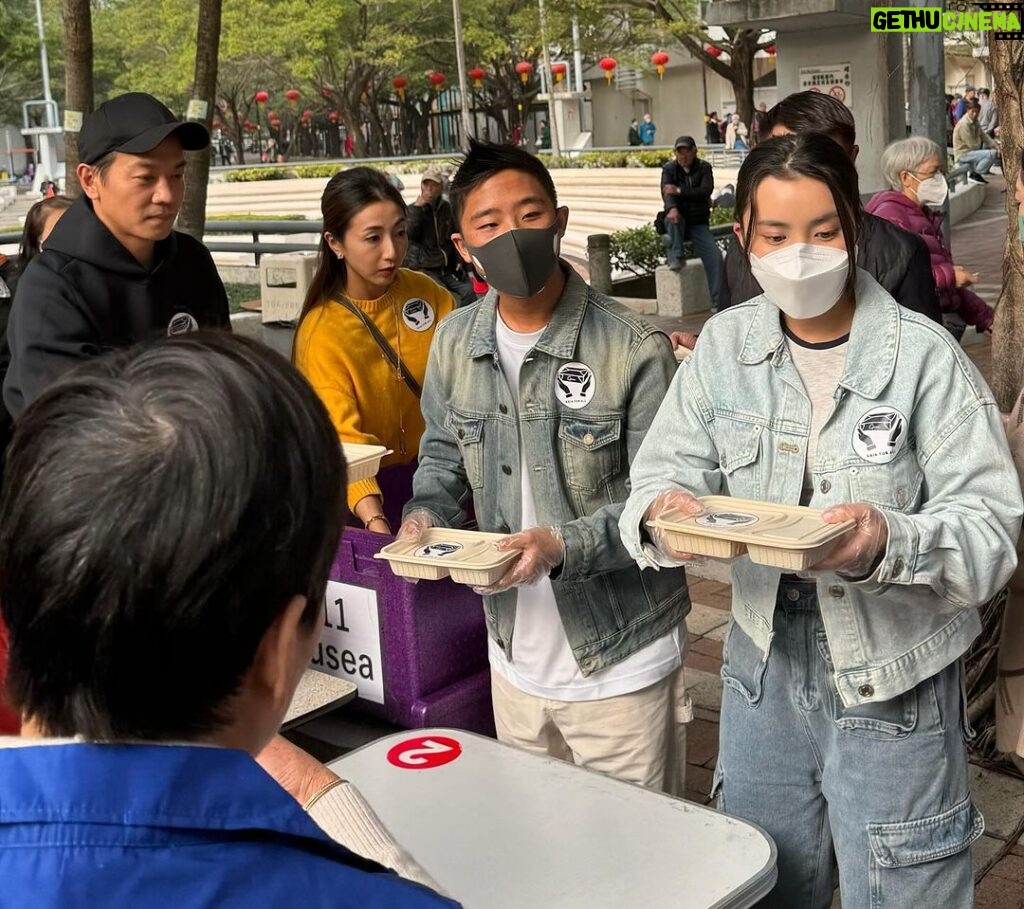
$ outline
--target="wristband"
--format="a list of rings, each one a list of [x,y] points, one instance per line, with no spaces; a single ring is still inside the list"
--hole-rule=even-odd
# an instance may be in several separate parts
[[[378,513],[373,515],[364,521],[364,528],[368,529],[370,523],[376,520],[381,520],[386,523],[390,531],[390,524],[386,517],[383,513]]]

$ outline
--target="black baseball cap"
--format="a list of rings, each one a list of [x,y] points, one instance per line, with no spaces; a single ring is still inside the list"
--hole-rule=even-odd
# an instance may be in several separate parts
[[[185,150],[196,151],[207,148],[210,140],[207,130],[200,122],[178,120],[168,108],[154,97],[146,93],[134,92],[121,95],[101,104],[95,111],[86,117],[78,137],[79,160],[83,163],[92,165],[111,152],[142,154],[152,150],[171,134],[176,134]]]
[[[681,135],[675,140],[674,147],[675,149],[681,148],[696,149],[696,145],[695,141],[691,136],[685,135]]]

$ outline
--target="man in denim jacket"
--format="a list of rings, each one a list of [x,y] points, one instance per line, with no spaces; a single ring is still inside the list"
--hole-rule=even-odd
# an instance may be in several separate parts
[[[459,231],[454,238],[461,255],[484,273],[492,289],[478,305],[453,313],[439,325],[431,351],[421,400],[425,423],[412,499],[399,538],[415,539],[429,526],[460,527],[471,499],[480,530],[511,535],[498,548],[521,553],[498,582],[482,590],[488,629],[496,726],[500,740],[655,788],[678,788],[674,756],[679,677],[689,600],[682,570],[642,574],[621,545],[617,521],[628,492],[628,469],[677,368],[667,338],[619,304],[591,290],[557,254],[569,211],[558,207],[552,178],[534,156],[510,147],[473,142],[450,190]]]

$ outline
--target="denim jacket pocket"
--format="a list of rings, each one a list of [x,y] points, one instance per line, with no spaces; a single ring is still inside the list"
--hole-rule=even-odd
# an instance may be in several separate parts
[[[756,707],[760,702],[763,691],[763,682],[767,666],[767,661],[765,655],[737,623],[732,620],[723,654],[723,663],[721,674],[724,684],[732,688],[742,696],[750,707]]]
[[[600,507],[625,499],[627,492],[625,487],[626,471],[624,467],[621,439],[623,422],[619,419],[589,420],[567,416],[562,419],[559,429],[560,448],[564,473],[575,505],[581,515],[591,514]],[[622,488],[615,488],[617,479]]]
[[[482,488],[484,480],[484,419],[465,416],[454,411],[449,411],[445,417],[445,427],[454,437],[459,447],[468,482],[473,490]]]
[[[762,425],[717,416],[711,425],[711,434],[719,453],[719,465],[726,478],[730,495],[760,499],[760,480],[761,466],[759,456],[761,447]]]
[[[915,513],[919,508],[922,494],[923,472],[912,450],[907,450],[899,457],[889,464],[860,464],[850,468],[850,485],[853,502],[865,502],[892,511]]]
[[[829,695],[832,703],[834,722],[840,729],[851,734],[883,741],[907,738],[918,727],[919,709],[918,688],[914,688],[886,701],[869,702],[851,706],[844,705],[834,683],[830,687]],[[834,668],[825,634],[821,632],[817,637],[817,647],[829,670],[829,679],[833,678]],[[934,725],[941,725],[937,706],[927,712]]]

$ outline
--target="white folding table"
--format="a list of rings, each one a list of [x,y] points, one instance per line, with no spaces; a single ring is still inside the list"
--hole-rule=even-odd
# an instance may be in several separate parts
[[[776,850],[773,841],[758,827],[714,810],[625,783],[552,759],[538,757],[474,734],[451,728],[405,731],[377,740],[330,763],[330,768],[356,785],[396,838],[448,892],[468,909],[577,909],[639,909],[748,907],[768,893],[776,881]]]

